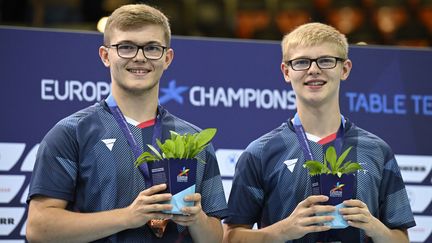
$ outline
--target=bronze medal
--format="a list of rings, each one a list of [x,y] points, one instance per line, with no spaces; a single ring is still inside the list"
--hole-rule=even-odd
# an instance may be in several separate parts
[[[167,225],[169,220],[167,219],[153,219],[149,221],[148,221],[147,225],[148,225],[156,236],[156,237],[161,238],[162,238]]]

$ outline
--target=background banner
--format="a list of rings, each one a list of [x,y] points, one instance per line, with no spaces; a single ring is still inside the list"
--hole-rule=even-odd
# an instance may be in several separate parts
[[[0,106],[1,115],[0,124],[0,242],[24,242],[27,210],[25,200],[28,193],[28,186],[38,146],[42,138],[54,124],[62,118],[107,96],[110,88],[110,75],[98,57],[98,49],[102,42],[102,34],[93,32],[68,32],[0,27]],[[292,117],[295,112],[295,95],[290,86],[286,84],[280,71],[281,55],[280,44],[276,42],[243,41],[223,39],[201,39],[174,37],[172,44],[175,54],[174,61],[161,79],[160,103],[173,113],[203,128],[214,127],[218,128],[214,143],[227,196],[229,192],[236,161],[243,149],[252,141]],[[367,46],[350,46],[350,58],[353,62],[353,69],[348,80],[342,82],[340,101],[343,114],[357,125],[380,136],[391,146],[396,154],[407,188],[410,200],[418,226],[409,231],[412,242],[432,242],[432,152],[430,140],[432,133],[432,82],[429,70],[432,59],[431,49],[409,49]]]

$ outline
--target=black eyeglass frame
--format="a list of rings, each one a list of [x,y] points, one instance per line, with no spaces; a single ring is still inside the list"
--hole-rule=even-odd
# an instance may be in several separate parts
[[[287,61],[285,63],[290,66],[295,71],[302,71],[310,69],[311,66],[314,61],[320,69],[332,69],[336,67],[338,61],[343,62],[347,60],[348,59],[338,57],[330,56],[322,56],[314,59],[308,58],[298,58]],[[308,60],[309,62],[309,64],[307,68],[297,69],[296,70],[292,64],[293,61],[297,61],[295,60]],[[318,60],[322,59],[326,59],[324,58],[330,58],[335,59],[335,65],[331,67],[321,67]]]
[[[161,59],[164,53],[168,47],[156,44],[137,45],[136,44],[128,43],[116,43],[118,44],[114,44],[106,46],[104,46],[108,48],[115,47],[116,49],[117,55],[122,58],[127,59],[132,59],[136,57],[140,49],[141,50],[142,50],[144,57],[149,60],[157,60]],[[125,57],[121,55],[120,55],[118,47],[122,45],[126,45],[135,46],[137,47],[135,55],[134,55],[131,57]],[[146,56],[144,48],[151,46],[163,48],[161,54],[159,58],[150,58]]]

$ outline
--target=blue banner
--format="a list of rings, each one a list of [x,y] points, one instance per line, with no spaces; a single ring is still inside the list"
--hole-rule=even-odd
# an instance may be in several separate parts
[[[62,118],[107,96],[110,88],[109,72],[100,61],[98,49],[102,42],[102,34],[93,32],[66,32],[38,29],[21,29],[0,27],[0,40],[0,102],[1,106],[0,133],[0,242],[14,240],[24,243],[27,208],[25,203],[30,177],[39,143],[51,127]],[[296,108],[294,91],[284,80],[280,68],[282,57],[279,42],[274,42],[174,37],[172,43],[175,54],[173,62],[161,79],[160,103],[172,113],[203,128],[212,127],[219,128],[214,142],[227,196],[230,189],[235,163],[240,153],[250,142],[293,116]],[[432,133],[432,85],[429,67],[432,62],[432,53],[430,49],[408,49],[373,46],[351,46],[349,55],[354,64],[350,77],[341,83],[340,102],[343,114],[357,125],[380,136],[391,146],[396,154],[407,188],[417,225],[409,231],[411,242],[432,242],[432,151],[429,139]]]

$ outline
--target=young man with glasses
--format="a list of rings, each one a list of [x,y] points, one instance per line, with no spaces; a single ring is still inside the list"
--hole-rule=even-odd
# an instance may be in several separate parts
[[[143,4],[124,5],[114,11],[107,21],[104,36],[104,45],[100,47],[99,54],[104,65],[110,69],[111,79],[111,94],[103,101],[80,111],[60,121],[44,138],[39,149],[29,191],[29,207],[27,229],[27,237],[28,241],[53,242],[88,242],[92,241],[111,242],[221,242],[223,233],[220,219],[226,216],[227,206],[215,154],[211,145],[198,155],[206,164],[198,163],[196,188],[197,193],[186,196],[184,200],[194,202],[194,206],[182,208],[183,215],[164,214],[160,211],[172,210],[172,205],[164,203],[173,196],[168,193],[162,193],[166,188],[165,184],[150,186],[148,179],[148,168],[136,168],[133,163],[143,150],[148,150],[146,143],[155,145],[156,139],[163,141],[170,136],[170,131],[181,133],[194,133],[200,131],[197,127],[171,114],[158,104],[159,82],[164,71],[168,68],[174,57],[174,53],[170,46],[171,35],[168,20],[165,15],[158,10]]]
[[[281,69],[286,82],[291,84],[296,94],[297,114],[277,128],[252,142],[238,160],[228,205],[230,214],[224,221],[226,229],[224,239],[228,242],[389,242],[408,242],[407,229],[415,225],[407,194],[393,153],[388,145],[375,135],[356,126],[341,114],[339,104],[340,81],[348,79],[353,64],[348,58],[348,44],[345,36],[331,26],[319,23],[310,23],[298,27],[284,37],[282,44],[283,59]],[[359,162],[364,170],[356,173],[357,192],[353,199],[344,201],[340,213],[349,226],[344,229],[331,229],[328,223],[334,219],[335,206],[325,205],[329,198],[323,195],[312,195],[311,179],[307,170],[303,165],[306,160],[322,160],[325,150],[330,146],[336,147],[336,151],[343,151],[352,146],[351,150],[345,161]],[[256,222],[259,229],[251,229]]]

